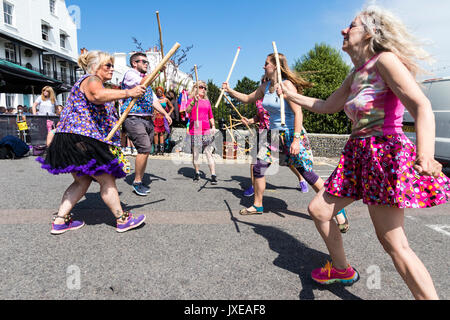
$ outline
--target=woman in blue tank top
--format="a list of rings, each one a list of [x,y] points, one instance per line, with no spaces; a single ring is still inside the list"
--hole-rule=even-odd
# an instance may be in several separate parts
[[[263,84],[254,92],[248,95],[236,91],[230,88],[227,82],[223,83],[222,88],[233,97],[246,104],[255,103],[258,99],[263,99],[263,107],[270,113],[270,130],[266,141],[270,141],[272,136],[279,137],[279,141],[273,141],[260,149],[253,171],[255,182],[254,206],[240,210],[241,215],[263,214],[263,196],[266,186],[265,175],[272,163],[279,161],[280,166],[294,166],[298,171],[313,188],[317,192],[323,188],[324,182],[312,169],[312,153],[306,144],[307,140],[303,126],[303,116],[301,106],[293,103],[285,102],[285,127],[281,123],[281,100],[274,88],[277,83],[277,66],[274,54],[269,54],[264,65],[265,76],[269,81]],[[287,60],[283,54],[279,54],[281,71],[284,85],[291,90],[297,92],[303,92],[304,88],[313,86],[290,70]],[[336,217],[342,232],[347,232],[348,224],[344,211]],[[278,147],[275,142],[279,142]]]

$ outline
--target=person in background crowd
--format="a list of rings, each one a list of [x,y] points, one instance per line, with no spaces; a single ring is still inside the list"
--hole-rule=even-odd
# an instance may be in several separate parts
[[[32,107],[32,111],[33,115],[45,115],[54,116],[55,112],[56,98],[54,90],[49,86],[47,86],[42,89],[41,95],[35,102]]]
[[[166,128],[164,115],[155,109],[154,112],[154,155],[164,155],[164,145],[165,133],[167,132]],[[156,90],[156,94],[162,107],[167,111],[170,117],[173,114],[174,108],[170,101],[164,94],[164,88],[159,86]]]
[[[2,106],[0,106],[0,114],[6,114],[7,112],[7,111],[6,107]]]
[[[178,123],[180,120],[179,108],[178,103],[178,99],[176,94],[174,90],[172,89],[167,92],[166,96],[174,107],[174,111],[171,115],[171,117],[173,121],[173,123],[176,122]]]
[[[64,108],[65,107],[61,105],[57,105],[55,108],[55,112],[56,116],[60,116]]]

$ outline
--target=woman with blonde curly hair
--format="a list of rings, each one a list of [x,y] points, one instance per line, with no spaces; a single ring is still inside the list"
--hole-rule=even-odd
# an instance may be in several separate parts
[[[91,51],[80,56],[78,61],[79,65],[86,73],[75,84],[60,118],[55,135],[50,145],[45,159],[40,158],[36,159],[42,164],[42,168],[55,175],[71,173],[73,181],[64,194],[57,214],[52,225],[51,234],[58,235],[73,230],[77,230],[84,226],[84,222],[72,220],[71,210],[85,194],[93,181],[97,181],[100,185],[100,196],[117,219],[116,231],[122,233],[137,227],[144,222],[145,216],[134,217],[132,213],[124,211],[121,204],[115,180],[126,176],[125,163],[116,150],[120,150],[120,136],[117,132],[111,140],[106,138],[117,122],[116,112],[112,102],[130,97],[137,98],[143,95],[146,91],[145,87],[141,85],[132,89],[118,90],[105,88],[104,84],[112,78],[114,70],[114,58],[109,54],[98,51]]]
[[[331,220],[338,211],[360,199],[367,205],[377,236],[385,251],[390,255],[395,267],[416,299],[438,299],[432,279],[425,266],[409,246],[404,229],[404,208],[428,208],[448,202],[450,198],[450,181],[442,172],[442,165],[434,159],[435,133],[435,123],[431,105],[415,80],[415,76],[420,70],[417,61],[430,58],[401,22],[391,13],[377,6],[370,6],[355,17],[350,26],[341,31],[343,38],[343,49],[351,58],[355,68],[339,88],[326,101],[302,96],[282,84],[277,90],[290,102],[294,102],[313,112],[330,114],[344,110],[352,122],[352,133],[342,154],[338,167],[326,182],[325,186],[311,202],[308,209],[329,251],[332,262],[328,262],[324,267],[313,270],[311,275],[314,281],[323,284],[338,282],[350,284],[358,280],[359,275],[347,262],[341,235]],[[403,134],[402,125],[405,107],[415,119],[417,147]]]
[[[55,114],[56,97],[53,88],[49,86],[46,86],[42,89],[41,94],[35,102],[32,107],[32,111],[33,115],[47,115],[54,116]]]

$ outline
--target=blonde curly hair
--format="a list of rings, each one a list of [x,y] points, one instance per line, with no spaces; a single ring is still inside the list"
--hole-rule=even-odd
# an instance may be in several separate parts
[[[394,53],[414,76],[420,73],[428,73],[418,65],[418,60],[426,61],[431,63],[433,60],[430,55],[422,48],[423,44],[411,34],[403,22],[391,12],[376,5],[370,4],[357,15],[360,19],[367,33],[371,36],[369,46],[372,54],[375,54],[387,51]]]

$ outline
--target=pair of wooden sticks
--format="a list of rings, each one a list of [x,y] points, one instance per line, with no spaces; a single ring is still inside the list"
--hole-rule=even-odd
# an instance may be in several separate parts
[[[275,42],[272,42],[275,57],[277,66],[277,71],[278,83],[282,84],[282,77],[281,68],[278,50]],[[239,46],[232,65],[227,78],[225,82],[227,82],[228,83],[230,79],[240,53],[241,48]],[[236,108],[231,102],[225,94],[224,95],[225,91],[223,88],[219,97],[215,105],[215,108],[217,108],[223,96],[224,96],[236,111],[241,118],[242,120],[242,116]],[[283,97],[279,97],[281,98],[281,104],[280,108],[281,116],[281,122],[282,126],[285,126],[285,102]]]

